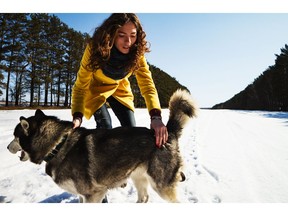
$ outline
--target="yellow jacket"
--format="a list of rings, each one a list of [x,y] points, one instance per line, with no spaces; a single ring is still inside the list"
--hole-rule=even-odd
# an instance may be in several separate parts
[[[133,96],[128,78],[132,75],[132,71],[126,75],[123,79],[117,80],[112,79],[103,74],[102,69],[97,69],[96,71],[92,71],[87,65],[90,57],[90,47],[89,44],[86,48],[81,61],[80,68],[77,75],[77,78],[72,90],[72,101],[71,110],[73,115],[76,112],[81,112],[89,120],[94,113],[94,112],[100,108],[106,101],[106,99],[112,95],[116,99],[124,105],[132,110],[134,110]],[[155,87],[149,67],[144,56],[141,58],[139,70],[134,71],[141,93],[145,100],[146,105],[149,111],[152,109],[161,109],[157,91]]]

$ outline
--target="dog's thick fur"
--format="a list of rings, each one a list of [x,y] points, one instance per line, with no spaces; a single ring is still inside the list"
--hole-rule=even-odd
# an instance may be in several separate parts
[[[46,172],[55,182],[58,186],[71,193],[80,195],[80,201],[89,202],[101,202],[105,195],[108,189],[118,187],[126,183],[127,178],[131,177],[137,190],[138,196],[137,202],[148,202],[147,186],[149,182],[153,189],[164,199],[170,202],[178,202],[176,195],[176,187],[178,183],[184,177],[181,171],[182,163],[182,159],[179,152],[178,141],[184,126],[189,119],[196,116],[196,107],[188,92],[181,90],[177,90],[172,96],[169,103],[170,116],[167,125],[169,136],[168,142],[160,149],[156,147],[154,134],[152,130],[142,127],[120,127],[112,129],[90,129],[82,128],[72,129],[72,122],[60,120],[53,116],[46,116],[41,110],[37,110],[34,116],[26,118],[20,116],[20,122],[16,127],[14,131],[15,138],[7,147],[12,154],[21,151],[20,161],[29,160],[36,164],[40,164],[46,160]]]

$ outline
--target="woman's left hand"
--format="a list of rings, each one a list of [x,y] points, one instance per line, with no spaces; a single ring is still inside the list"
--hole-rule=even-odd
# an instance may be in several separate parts
[[[159,148],[167,142],[168,138],[168,132],[166,127],[163,123],[161,119],[152,119],[151,122],[151,128],[154,129],[155,133],[156,142],[156,146]]]

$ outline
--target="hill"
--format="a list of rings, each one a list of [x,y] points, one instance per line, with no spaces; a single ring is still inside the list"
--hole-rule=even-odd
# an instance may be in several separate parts
[[[159,98],[161,105],[162,108],[167,108],[168,106],[169,100],[171,96],[176,90],[180,88],[189,91],[188,88],[182,85],[174,78],[159,68],[153,65],[149,64],[149,68],[152,74],[153,79],[157,90],[158,92]],[[141,95],[135,76],[131,76],[133,77],[130,77],[130,81],[132,89],[134,96],[134,101],[135,107],[139,108],[143,108],[146,107],[144,99]]]
[[[234,96],[230,99],[225,102],[217,104],[212,107],[214,109],[227,109],[256,110],[279,111],[288,111],[288,47],[286,44],[285,47],[281,49],[281,54],[276,56],[275,64],[271,66],[265,71],[249,85],[242,91]]]

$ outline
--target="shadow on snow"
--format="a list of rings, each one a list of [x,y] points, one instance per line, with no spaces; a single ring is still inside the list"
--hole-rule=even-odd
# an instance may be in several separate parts
[[[69,193],[65,192],[64,193],[56,195],[54,195],[42,201],[39,202],[41,203],[79,203],[79,201],[78,197]]]

